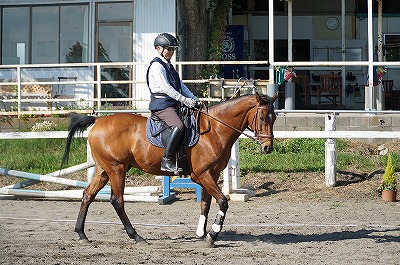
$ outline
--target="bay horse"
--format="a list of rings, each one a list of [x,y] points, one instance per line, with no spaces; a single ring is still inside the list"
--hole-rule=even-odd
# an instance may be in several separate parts
[[[200,135],[198,143],[192,147],[185,149],[191,175],[191,179],[202,187],[202,199],[200,204],[201,212],[196,233],[198,237],[204,238],[208,246],[213,247],[222,228],[228,207],[228,201],[217,184],[221,172],[227,165],[230,158],[231,148],[240,135],[247,127],[254,132],[254,138],[260,145],[262,153],[270,153],[273,149],[273,127],[276,117],[273,105],[279,94],[269,97],[256,93],[220,103],[209,108],[208,112],[197,110]],[[173,175],[173,173],[164,172],[159,169],[164,150],[149,143],[146,138],[146,117],[139,115],[127,113],[119,113],[108,116],[97,117],[76,114],[72,115],[62,165],[66,165],[73,137],[78,132],[82,132],[93,125],[88,134],[88,140],[96,169],[96,173],[84,192],[75,228],[80,240],[89,241],[84,231],[84,226],[89,206],[95,198],[96,194],[110,181],[111,189],[110,202],[118,215],[129,237],[137,242],[147,242],[136,231],[129,220],[124,208],[124,201],[123,197],[125,185],[126,172],[132,167],[138,168],[145,172],[156,175]],[[210,231],[206,235],[207,222],[212,196],[220,207]]]

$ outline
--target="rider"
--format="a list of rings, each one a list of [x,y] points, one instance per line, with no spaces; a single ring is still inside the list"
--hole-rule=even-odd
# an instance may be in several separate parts
[[[178,115],[180,103],[182,103],[190,108],[199,108],[201,104],[200,100],[190,92],[187,86],[183,84],[175,68],[171,65],[170,60],[173,55],[175,50],[179,47],[179,43],[175,37],[167,33],[161,33],[154,39],[154,46],[159,55],[152,60],[147,71],[147,82],[151,95],[151,99],[149,108],[153,115],[164,121],[173,130],[166,143],[164,155],[161,164],[161,170],[176,173],[183,170],[173,164],[173,157],[177,145],[184,129],[184,125]]]

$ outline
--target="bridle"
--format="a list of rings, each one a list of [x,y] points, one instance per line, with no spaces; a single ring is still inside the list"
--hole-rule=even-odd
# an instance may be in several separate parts
[[[254,136],[251,135],[232,126],[217,118],[212,116],[206,112],[205,112],[198,108],[198,112],[203,114],[210,118],[211,118],[220,123],[226,126],[239,133],[240,134],[242,134],[258,143],[258,144],[262,144],[262,142],[258,139],[261,138],[266,138],[270,140],[273,140],[274,136],[275,135],[267,134],[263,131],[257,131],[257,117],[259,114],[259,110],[263,109],[267,109],[267,106],[263,105],[263,106],[258,103],[257,103],[256,107],[257,109],[255,114],[253,117],[252,125],[253,123],[255,124],[254,129]],[[260,120],[265,121],[261,117]],[[253,131],[252,129],[248,128],[251,131]]]
[[[256,139],[261,138],[267,138],[268,140],[272,140],[274,139],[274,135],[272,134],[268,134],[267,132],[259,130],[261,131],[258,131],[257,128],[257,122],[258,120],[266,122],[263,117],[261,117],[258,119],[257,120],[257,116],[259,116],[259,111],[263,109],[267,109],[267,106],[265,105],[261,105],[258,103],[256,107],[257,107],[257,109],[255,114],[253,117],[252,125],[254,122],[254,134],[256,138]]]

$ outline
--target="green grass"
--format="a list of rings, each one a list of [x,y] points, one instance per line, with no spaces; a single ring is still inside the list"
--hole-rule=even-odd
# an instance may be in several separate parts
[[[259,145],[249,139],[240,139],[240,154],[241,172],[245,174],[252,172],[323,172],[325,160],[325,141],[322,139],[299,139],[280,140],[282,139],[274,139],[275,150],[270,154],[261,154],[259,150]],[[0,140],[0,167],[40,174],[46,174],[58,170],[60,166],[65,146],[65,139],[22,139],[20,140]],[[367,172],[385,168],[387,156],[367,155],[361,153],[352,153],[346,151],[347,142],[344,140],[337,140],[337,170],[346,170],[350,171],[359,170]],[[76,138],[72,143],[70,155],[69,166],[75,165],[86,161],[86,139]],[[400,158],[400,154],[394,153],[392,155],[394,167],[399,169]],[[138,175],[142,174],[141,170],[131,169],[129,174]]]
[[[289,139],[285,140],[277,139],[274,140],[274,151],[270,154],[265,155],[260,153],[258,144],[248,139],[240,139],[240,155],[241,171],[245,174],[249,172],[323,172],[325,167],[325,139],[309,139],[299,138],[297,139]],[[337,170],[352,170],[356,169],[364,171],[370,171],[385,168],[387,156],[367,155],[359,153],[351,153],[346,150],[347,144],[346,140],[338,140],[337,141]],[[396,165],[400,164],[399,154],[393,154],[393,160]]]
[[[0,167],[16,170],[24,171],[39,174],[45,174],[59,170],[60,168],[65,146],[65,139],[18,139],[14,140],[0,140],[0,148],[1,152],[0,161]],[[75,139],[72,144],[71,149],[69,163],[70,166],[79,164],[87,161],[86,154],[86,139]]]

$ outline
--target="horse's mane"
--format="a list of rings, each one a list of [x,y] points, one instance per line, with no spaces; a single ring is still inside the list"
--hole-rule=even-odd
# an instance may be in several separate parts
[[[229,107],[229,106],[237,104],[237,102],[242,100],[242,99],[256,96],[253,94],[249,95],[245,95],[241,96],[235,98],[222,101],[208,108],[210,109],[210,110],[222,107]],[[263,94],[259,94],[261,98],[265,101],[269,102],[273,102],[273,101],[272,97]]]

